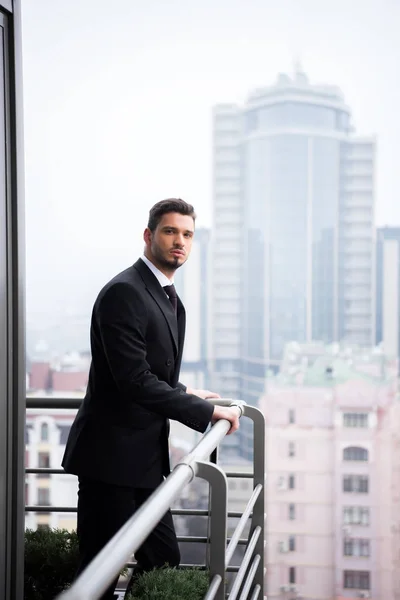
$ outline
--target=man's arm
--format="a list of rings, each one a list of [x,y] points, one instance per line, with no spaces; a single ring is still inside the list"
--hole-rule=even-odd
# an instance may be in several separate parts
[[[173,388],[153,374],[146,359],[147,354],[145,332],[148,317],[146,307],[136,290],[128,284],[118,283],[110,287],[100,301],[98,308],[97,320],[107,360],[114,379],[120,391],[128,400],[136,402],[149,410],[168,418],[179,421],[193,429],[204,432],[212,419],[228,418],[234,427],[236,412],[228,413],[224,416],[218,416],[220,412],[206,401],[193,394],[189,394],[178,388]]]
[[[199,389],[195,389],[188,387],[187,386],[186,391],[187,393],[196,395],[197,396],[204,399],[219,398],[220,398],[220,395],[216,393],[212,392],[208,390]]]

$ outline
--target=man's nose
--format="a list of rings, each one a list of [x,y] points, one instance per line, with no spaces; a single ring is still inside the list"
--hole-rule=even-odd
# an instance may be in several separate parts
[[[185,245],[185,239],[183,235],[184,234],[177,234],[174,241],[175,246],[184,247]]]

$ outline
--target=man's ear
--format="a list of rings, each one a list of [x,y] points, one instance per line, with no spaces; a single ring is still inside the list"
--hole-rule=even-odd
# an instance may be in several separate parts
[[[143,237],[144,241],[148,246],[151,242],[152,236],[152,234],[151,230],[147,227],[144,232]]]

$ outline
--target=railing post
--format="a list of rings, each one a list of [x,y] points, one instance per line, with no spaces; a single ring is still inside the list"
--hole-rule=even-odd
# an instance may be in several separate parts
[[[210,513],[209,534],[210,544],[209,561],[210,581],[218,574],[221,578],[221,582],[217,591],[214,597],[217,600],[225,600],[225,558],[227,534],[227,514],[228,510],[227,501],[227,478],[223,470],[218,466],[208,462],[200,461],[196,461],[196,476],[205,479],[210,484]]]
[[[261,534],[258,539],[253,553],[260,556],[260,560],[254,580],[255,588],[258,584],[261,589],[260,597],[263,598],[264,592],[264,567],[265,561],[264,557],[265,541],[265,420],[263,415],[259,409],[249,405],[244,405],[244,415],[253,421],[254,429],[253,437],[254,475],[254,488],[261,483],[262,489],[253,508],[252,527],[249,538],[256,527],[261,527]]]

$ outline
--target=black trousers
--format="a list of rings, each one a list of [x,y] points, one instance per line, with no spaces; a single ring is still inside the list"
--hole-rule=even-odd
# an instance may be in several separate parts
[[[113,536],[132,515],[149,497],[155,489],[125,487],[112,485],[84,478],[79,479],[77,526],[80,554],[80,562],[77,573],[78,576]],[[162,518],[156,527],[135,554],[137,563],[127,590],[131,589],[135,579],[140,573],[168,565],[172,567],[178,566],[180,561],[180,553],[170,509]],[[100,600],[112,600],[118,577],[103,595]]]

